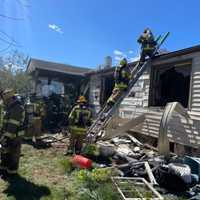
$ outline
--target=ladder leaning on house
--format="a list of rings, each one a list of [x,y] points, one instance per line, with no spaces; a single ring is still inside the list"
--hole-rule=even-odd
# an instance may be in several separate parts
[[[164,42],[169,35],[169,32],[167,32],[163,37],[159,37],[158,43],[152,55],[152,57],[147,60],[141,65],[140,62],[137,63],[131,72],[131,79],[129,83],[129,85],[126,91],[122,93],[122,94],[118,99],[115,104],[111,107],[107,105],[106,105],[102,108],[98,114],[98,116],[91,126],[87,132],[87,140],[85,140],[89,143],[95,142],[98,138],[101,138],[102,134],[101,135],[101,130],[103,130],[107,125],[112,118],[113,115],[116,111],[119,106],[123,100],[129,93],[135,84],[143,73],[151,63],[152,58],[156,55],[160,47]]]

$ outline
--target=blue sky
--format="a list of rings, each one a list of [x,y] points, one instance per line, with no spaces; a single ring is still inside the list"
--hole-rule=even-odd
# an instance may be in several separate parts
[[[169,0],[165,1],[159,0],[63,0],[0,0],[0,31],[6,32],[10,36],[20,45],[19,49],[32,57],[80,66],[89,67],[95,67],[103,62],[105,56],[109,55],[113,57],[113,63],[117,62],[121,53],[131,59],[137,57],[139,50],[139,46],[136,41],[138,36],[145,27],[150,27],[156,35],[170,31],[171,35],[163,47],[171,51],[200,44],[200,23],[199,16],[200,0]],[[7,44],[0,39],[0,50],[7,48]],[[9,19],[1,16],[1,14],[19,19],[20,20]],[[0,37],[9,40],[4,34],[0,32]],[[0,51],[2,56],[7,51]]]

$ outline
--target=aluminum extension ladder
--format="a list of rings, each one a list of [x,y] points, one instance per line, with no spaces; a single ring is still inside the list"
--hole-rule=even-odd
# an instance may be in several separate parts
[[[126,91],[121,94],[121,95],[116,102],[112,107],[106,104],[100,111],[98,114],[98,116],[90,127],[87,132],[87,137],[86,142],[91,143],[96,142],[102,135],[102,131],[106,126],[112,118],[113,115],[116,111],[119,106],[123,100],[128,94],[131,90],[140,77],[150,64],[152,59],[152,58],[147,59],[141,66],[140,62],[137,63],[131,72],[131,79],[129,83],[129,85]],[[152,57],[154,57],[161,45],[162,45],[169,35],[169,32],[167,32],[163,37],[159,36],[159,40],[157,45],[152,55]]]

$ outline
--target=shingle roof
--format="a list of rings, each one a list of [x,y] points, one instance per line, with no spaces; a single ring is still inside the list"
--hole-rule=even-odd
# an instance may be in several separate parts
[[[84,76],[85,73],[90,71],[92,69],[80,67],[74,66],[67,64],[63,64],[47,61],[37,59],[33,58],[31,58],[27,67],[27,72],[30,73],[34,72],[37,69],[45,70],[49,71],[53,71],[63,73],[69,74],[76,75]]]

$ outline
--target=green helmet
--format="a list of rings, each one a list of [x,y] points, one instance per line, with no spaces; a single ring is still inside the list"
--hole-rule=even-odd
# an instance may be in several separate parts
[[[124,58],[120,61],[120,66],[126,66],[127,64],[127,60],[128,59]]]

